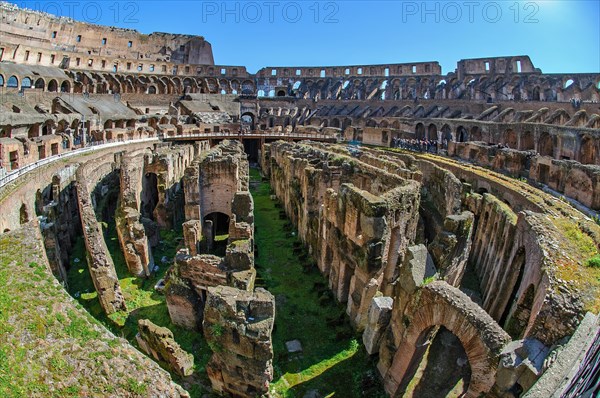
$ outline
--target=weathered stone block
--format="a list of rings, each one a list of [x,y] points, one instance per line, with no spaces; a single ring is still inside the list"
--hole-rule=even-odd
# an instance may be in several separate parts
[[[213,351],[213,355],[207,366],[207,372],[214,390],[222,394],[228,394],[241,397],[253,397],[268,393],[268,386],[273,376],[272,360],[273,354],[271,337],[275,313],[275,298],[268,292],[260,288],[254,293],[224,286],[208,288],[207,304],[204,313],[203,330],[207,342]]]
[[[153,356],[156,360],[165,362],[172,371],[183,377],[191,375],[193,371],[193,356],[183,350],[175,340],[171,331],[167,328],[158,326],[146,319],[140,319],[138,322],[138,333],[135,338],[142,349],[148,354]]]
[[[368,313],[367,325],[363,335],[363,342],[367,351],[371,355],[378,352],[381,339],[384,331],[387,327],[391,318],[391,314],[393,303],[393,299],[390,297],[375,297],[371,302]]]

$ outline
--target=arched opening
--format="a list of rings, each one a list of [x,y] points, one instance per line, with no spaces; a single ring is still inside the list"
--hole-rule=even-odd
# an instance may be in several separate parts
[[[504,144],[508,146],[509,148],[514,149],[518,148],[518,140],[517,135],[512,129],[508,129],[505,134],[505,140]]]
[[[481,141],[482,139],[482,135],[481,130],[478,126],[474,126],[471,128],[470,141]]]
[[[70,83],[68,81],[65,81],[61,84],[60,91],[64,93],[69,93],[71,89]]]
[[[34,85],[35,89],[39,89],[43,90],[45,86],[45,81],[41,78],[40,78],[36,80]]]
[[[425,128],[423,124],[422,123],[418,123],[415,128],[415,135],[416,139],[421,139],[419,140],[425,139]]]
[[[514,311],[505,324],[504,328],[509,335],[514,339],[522,338],[528,325],[535,296],[535,286],[531,283],[518,300]]]
[[[5,82],[4,80],[4,76],[2,75],[0,75],[0,87],[4,87]]]
[[[228,215],[220,212],[214,212],[205,216],[203,220],[203,233],[206,247],[210,253],[219,256],[225,256],[227,244],[229,236],[229,223],[230,219]]]
[[[31,88],[32,84],[32,82],[30,78],[28,77],[24,77],[22,81],[21,88],[25,89],[26,88]]]
[[[141,208],[140,210],[141,216],[155,221],[155,217],[154,212],[159,201],[158,182],[157,175],[153,173],[146,173],[142,180],[141,204]]]
[[[554,149],[553,141],[551,136],[547,133],[545,132],[541,134],[540,139],[538,145],[538,153],[543,156],[546,156],[553,157]]]
[[[457,141],[460,142],[465,142],[469,140],[467,130],[462,126],[458,126],[456,133]]]
[[[504,329],[508,331],[507,325],[508,327],[507,319],[517,300],[517,294],[523,279],[525,261],[526,257],[524,248],[519,248],[516,253],[513,259],[511,268],[513,272],[518,271],[517,277],[505,308],[503,313],[498,323],[503,326]],[[516,337],[509,332],[514,339]]]
[[[438,136],[437,138],[438,132],[437,134],[437,129],[436,125],[432,123],[428,127],[428,139],[431,140],[437,140]]]
[[[423,331],[418,338],[415,345],[415,350],[404,378],[400,391],[405,391],[403,396],[428,397],[462,396],[467,392],[471,377],[471,367],[465,350],[461,342],[456,335],[443,326],[434,326]],[[408,381],[419,380],[415,383]]]
[[[441,130],[442,136],[442,144],[444,148],[447,147],[448,142],[452,141],[452,135],[450,125],[444,124]]]
[[[241,117],[242,124],[246,126],[249,126],[251,130],[255,129],[255,115],[249,112],[245,112]]]
[[[286,96],[286,92],[284,90],[280,90],[277,92],[277,96],[280,97],[284,97]]]
[[[564,87],[565,89],[571,86],[574,82],[574,80],[573,79],[569,79],[565,82]]]
[[[582,139],[581,143],[580,156],[580,162],[584,164],[594,164],[596,160],[596,147],[593,138],[587,136]]]
[[[521,134],[520,147],[519,149],[525,151],[529,150],[533,150],[535,146],[533,134],[529,131],[525,131],[525,132]]]
[[[15,76],[11,76],[8,80],[6,85],[8,89],[9,88],[18,88],[19,83],[17,77]]]
[[[22,204],[21,208],[20,206],[20,213],[19,211],[20,219],[20,223],[21,225],[29,222],[30,221],[29,214],[27,208],[25,204]]]
[[[156,94],[157,92],[156,87],[152,85],[148,87],[147,92],[149,94]]]
[[[48,84],[47,92],[57,92],[58,90],[58,84],[56,80],[52,79]]]

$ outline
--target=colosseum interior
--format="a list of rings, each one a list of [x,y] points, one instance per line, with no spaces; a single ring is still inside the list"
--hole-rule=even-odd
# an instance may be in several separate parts
[[[0,62],[0,395],[4,397],[396,397],[592,397],[599,393],[600,296],[600,74],[545,74],[526,56],[459,60],[454,71],[444,75],[438,62],[316,67],[265,67],[253,75],[243,66],[214,64],[211,44],[202,37],[107,28],[2,4]]]

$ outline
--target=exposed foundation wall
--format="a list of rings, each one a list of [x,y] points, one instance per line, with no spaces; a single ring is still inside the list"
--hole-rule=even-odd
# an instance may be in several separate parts
[[[414,365],[420,361],[423,356],[431,335],[440,324],[458,337],[466,353],[472,371],[465,397],[494,396],[487,395],[494,386],[496,370],[500,359],[500,353],[505,344],[511,339],[490,316],[459,290],[441,281],[434,282],[424,285],[422,275],[416,279],[408,278],[399,282],[399,290],[403,283],[412,283],[412,287],[405,286],[410,294],[410,299],[398,295],[394,301],[393,317],[380,350],[379,370],[384,379],[384,387],[391,397],[402,397],[414,375]]]
[[[389,291],[392,283],[397,277],[396,264],[406,247],[415,240],[420,187],[418,183],[385,172],[335,149],[329,151],[316,144],[307,146],[279,143],[265,145],[262,163],[270,174],[273,189],[284,205],[287,214],[298,228],[299,236],[309,247],[321,271],[329,280],[329,285],[338,301],[347,304],[347,312],[356,328],[362,329],[367,321],[367,313],[371,300],[377,291]]]
[[[537,156],[532,159],[529,171],[529,178],[539,183],[547,185],[552,189],[567,196],[596,211],[600,210],[600,166],[588,165],[583,165],[575,161],[556,160],[546,157]]]
[[[582,305],[579,295],[573,292],[554,290],[559,282],[547,264],[557,261],[555,256],[560,232],[542,215],[529,212],[513,213],[510,208],[493,196],[488,194],[481,196],[474,194],[467,199],[467,206],[476,214],[475,233],[469,261],[477,274],[482,295],[482,307],[514,338],[535,338],[550,346],[562,338],[571,334],[580,320]]]
[[[120,177],[120,189],[119,202],[115,216],[116,226],[118,237],[125,260],[130,273],[135,276],[150,276],[154,263],[151,250],[144,223],[148,225],[152,221],[148,219],[142,220],[140,212],[141,204],[141,197],[144,193],[143,188],[145,157],[150,155],[149,151],[137,154],[125,155],[121,164]]]
[[[230,141],[225,141],[212,149],[200,152],[187,168],[183,177],[185,222],[183,224],[183,231],[185,248],[178,253],[175,263],[169,270],[166,279],[167,283],[165,292],[169,313],[173,323],[191,329],[197,329],[201,327],[208,288],[224,285],[247,291],[253,291],[256,274],[254,267],[254,230],[253,201],[249,191],[248,162],[241,143]],[[224,257],[208,254],[213,248],[213,240],[216,226],[204,217],[219,212],[229,216],[229,224],[225,225],[229,236]]]
[[[48,259],[51,269],[56,278],[66,286],[67,282],[67,272],[69,264],[69,257],[76,239],[81,233],[81,227],[77,196],[74,184],[77,166],[72,165],[61,170],[53,176],[51,185],[36,193],[36,213],[41,216],[40,225]]]
[[[76,185],[78,205],[80,212],[83,235],[87,253],[87,260],[92,280],[96,289],[101,307],[108,314],[125,309],[125,300],[122,294],[113,262],[105,243],[101,226],[97,219],[92,198],[91,191],[102,178],[115,170],[116,166],[112,161],[111,154],[99,161],[87,163],[79,168],[77,172],[77,181]]]
[[[541,156],[532,151],[518,151],[478,142],[468,142],[466,143],[451,143],[448,148],[448,154],[509,175],[515,177],[527,178],[532,182],[546,185],[552,189],[594,210],[600,210],[600,166],[585,164],[570,160],[557,160],[547,156]]]

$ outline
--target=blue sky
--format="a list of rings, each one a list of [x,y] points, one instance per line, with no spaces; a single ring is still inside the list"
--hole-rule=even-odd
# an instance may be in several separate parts
[[[600,0],[543,0],[531,1],[515,0],[405,1],[317,1],[313,0],[173,1],[166,0],[98,1],[65,0],[61,1],[12,1],[20,6],[74,17],[79,20],[134,29],[144,33],[157,31],[203,35],[212,45],[216,64],[245,65],[251,73],[265,66],[317,66],[439,61],[444,74],[454,70],[459,59],[514,55],[530,55],[535,66],[547,73],[575,72],[580,73],[600,73]]]

